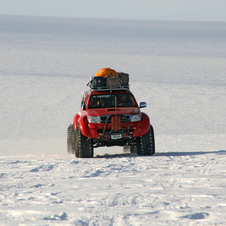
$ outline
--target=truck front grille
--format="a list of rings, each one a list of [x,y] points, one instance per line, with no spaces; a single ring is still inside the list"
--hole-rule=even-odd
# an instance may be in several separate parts
[[[112,116],[109,117],[108,120],[107,119],[108,116],[100,116],[100,123],[106,123],[106,119],[107,120],[107,123],[111,123],[111,118]],[[132,121],[130,120],[130,116],[128,115],[120,115],[121,119],[121,123],[126,123],[126,119],[127,119],[127,123],[128,122]]]

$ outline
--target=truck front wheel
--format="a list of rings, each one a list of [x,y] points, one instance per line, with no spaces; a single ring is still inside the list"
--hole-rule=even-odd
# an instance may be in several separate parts
[[[152,125],[150,125],[149,130],[147,133],[142,136],[138,138],[137,139],[136,146],[137,150],[137,154],[142,155],[153,155],[155,152],[155,146],[154,135],[154,131]]]
[[[67,130],[67,149],[68,153],[70,153],[74,154],[75,152],[75,145],[76,135],[76,131],[74,129],[74,125],[72,124],[70,124]]]
[[[92,158],[93,156],[93,140],[90,138],[86,137],[82,134],[79,124],[78,127],[76,131],[77,135],[76,133],[78,139],[76,139],[75,146],[75,156],[79,158]]]

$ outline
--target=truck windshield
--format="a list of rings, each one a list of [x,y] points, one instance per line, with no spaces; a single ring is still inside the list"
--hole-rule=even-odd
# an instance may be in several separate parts
[[[121,94],[114,94],[96,95],[92,95],[89,102],[89,109],[98,108],[114,108],[115,106],[115,96],[117,99],[117,107],[136,107],[136,104],[132,95],[128,93],[125,93]]]

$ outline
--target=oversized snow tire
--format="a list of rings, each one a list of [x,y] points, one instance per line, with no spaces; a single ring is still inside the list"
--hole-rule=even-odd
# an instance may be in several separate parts
[[[75,156],[79,158],[92,158],[93,156],[93,140],[90,138],[84,136],[81,131],[79,125],[76,131],[78,140],[77,138],[75,145]]]
[[[137,154],[142,155],[153,155],[155,152],[155,146],[154,135],[154,131],[152,125],[150,125],[149,131],[145,134],[137,139],[136,147],[137,149]]]
[[[75,149],[76,135],[76,131],[74,129],[74,125],[72,124],[70,124],[67,130],[67,149],[68,153],[72,153],[73,154],[75,153]]]

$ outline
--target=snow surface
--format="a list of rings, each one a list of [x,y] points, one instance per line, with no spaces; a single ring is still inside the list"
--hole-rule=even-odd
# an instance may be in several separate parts
[[[153,21],[137,20],[114,20],[94,19],[0,16],[0,126],[0,225],[226,225],[226,75],[226,22]],[[134,154],[124,153],[120,147],[95,149],[95,156],[91,159],[78,159],[66,152],[66,131],[80,105],[80,93],[87,89],[86,84],[91,76],[103,67],[111,67],[118,71],[129,72],[131,89],[139,102],[146,101],[148,105],[144,110],[150,117],[155,130],[156,140],[156,154],[148,158]]]

